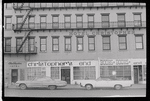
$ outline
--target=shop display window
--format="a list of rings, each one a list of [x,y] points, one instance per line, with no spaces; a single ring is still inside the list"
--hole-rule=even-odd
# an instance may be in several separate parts
[[[51,78],[55,79],[59,79],[59,67],[51,67]]]

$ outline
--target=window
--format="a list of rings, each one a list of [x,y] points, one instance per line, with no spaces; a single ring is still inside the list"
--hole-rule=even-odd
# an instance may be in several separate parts
[[[34,29],[35,27],[35,16],[29,16],[29,28],[30,28]]]
[[[93,7],[94,5],[94,3],[87,3],[88,8],[89,7]]]
[[[17,52],[20,47],[22,43],[22,38],[16,38],[16,50]],[[22,46],[20,50],[19,52],[22,52]]]
[[[111,49],[110,40],[110,36],[102,36],[103,49],[104,50],[110,50]]]
[[[42,52],[46,52],[47,50],[47,41],[46,37],[40,37],[40,51]]]
[[[52,51],[59,51],[59,37],[52,37]]]
[[[95,36],[89,36],[88,39],[88,50],[90,51],[94,51],[95,49]]]
[[[134,26],[141,26],[141,14],[134,14]]]
[[[29,7],[35,7],[35,3],[29,3]]]
[[[82,7],[82,3],[76,3],[76,7]]]
[[[131,66],[125,65],[123,66],[100,66],[100,77],[103,78],[107,78],[115,80],[131,80]],[[113,74],[113,72],[116,72],[116,74]]]
[[[83,36],[81,36],[79,37],[78,35],[77,40],[77,51],[83,51]]]
[[[65,7],[71,7],[71,3],[65,3]]]
[[[126,50],[127,49],[127,45],[126,36],[118,36],[119,38],[119,49],[122,50]]]
[[[5,38],[5,52],[11,52],[11,38]]]
[[[35,38],[33,37],[29,37],[28,40],[28,51],[30,52],[34,52],[35,51],[35,47],[34,42],[35,44]]]
[[[71,37],[65,37],[65,51],[71,51]]]
[[[144,72],[143,76],[143,80],[146,81],[146,65],[143,65],[143,74]]]
[[[125,4],[123,3],[117,3],[117,6],[123,6]]]
[[[143,49],[143,35],[136,35],[135,38],[136,49]]]
[[[59,7],[59,3],[52,3],[53,7]]]
[[[59,79],[59,67],[51,67],[51,78],[54,79]]]
[[[12,7],[12,3],[6,3],[6,9],[11,9]]]
[[[52,15],[52,28],[59,28],[59,16],[57,15]]]
[[[42,28],[46,28],[46,16],[40,16],[40,27]]]
[[[39,6],[43,7],[46,7],[46,3],[40,3],[41,5]]]
[[[125,14],[118,14],[118,27],[125,27]]]
[[[108,3],[101,3],[102,6],[108,6]]]
[[[76,27],[78,28],[82,28],[83,26],[83,19],[82,15],[76,15]]]
[[[93,28],[94,26],[94,15],[88,15],[88,28]]]
[[[21,27],[23,19],[23,16],[17,16],[17,28],[19,29]]]
[[[95,73],[96,75],[95,67],[93,66],[87,66],[85,67],[73,67],[73,70],[74,80],[83,80],[85,79],[94,80],[96,77]]]
[[[103,28],[108,27],[109,27],[109,14],[102,14],[102,27],[105,27]]]
[[[132,5],[136,6],[140,5],[140,3],[132,3]]]
[[[65,15],[64,18],[65,24],[65,28],[70,28],[71,26],[71,16],[69,15]]]
[[[11,28],[12,21],[12,17],[10,16],[8,17],[6,17],[5,22],[6,20],[5,25],[5,29],[11,29],[12,27]]]

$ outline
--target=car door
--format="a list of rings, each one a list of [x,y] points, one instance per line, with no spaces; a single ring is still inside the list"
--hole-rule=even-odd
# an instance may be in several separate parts
[[[30,87],[43,87],[43,78],[40,78],[36,79],[32,81],[31,80]]]
[[[95,83],[96,87],[109,87],[109,82],[108,84],[109,80],[105,79],[97,79],[96,81],[96,85]]]

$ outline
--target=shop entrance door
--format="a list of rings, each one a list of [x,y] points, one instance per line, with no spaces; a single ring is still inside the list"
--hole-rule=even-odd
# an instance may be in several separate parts
[[[138,84],[138,68],[136,66],[134,69],[134,84]]]
[[[11,82],[16,83],[16,82],[18,79],[18,69],[12,69],[11,74]]]
[[[66,83],[69,84],[70,84],[70,69],[61,69],[61,80],[68,82]]]

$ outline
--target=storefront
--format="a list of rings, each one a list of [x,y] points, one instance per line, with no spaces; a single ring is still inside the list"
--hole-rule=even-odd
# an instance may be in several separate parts
[[[95,79],[96,77],[97,61],[91,60],[88,60],[84,61],[39,61],[27,62],[27,79],[30,80],[36,77],[41,76],[39,77],[44,76],[42,77],[47,76],[48,76],[54,79],[63,80],[67,82],[69,84],[75,84],[73,83],[77,80],[90,79]]]

